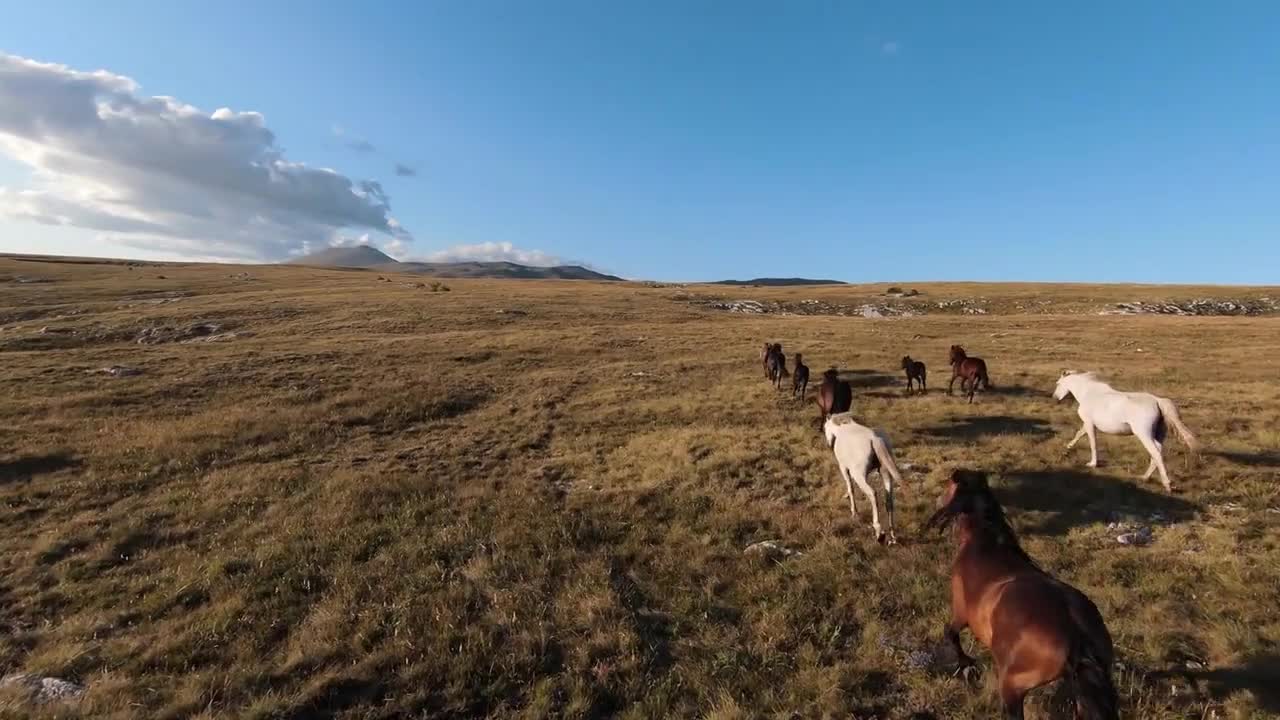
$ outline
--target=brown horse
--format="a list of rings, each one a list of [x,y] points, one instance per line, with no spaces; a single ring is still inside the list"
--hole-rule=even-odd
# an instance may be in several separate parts
[[[792,394],[803,401],[809,380],[809,368],[802,361],[802,354],[797,353],[795,357],[795,362],[793,374]]]
[[[962,651],[959,633],[966,628],[993,654],[1005,718],[1022,718],[1025,695],[1031,690],[1063,677],[1075,701],[1076,720],[1117,720],[1118,697],[1110,674],[1114,655],[1111,637],[1096,606],[1082,592],[1048,575],[1023,551],[983,472],[955,470],[926,529],[953,526],[957,549],[951,572],[952,617],[943,633],[956,651],[962,673],[974,667],[974,661]]]
[[[950,356],[949,361],[953,369],[953,375],[948,387],[948,396],[952,393],[954,382],[959,377],[962,381],[962,393],[968,392],[968,403],[973,403],[973,397],[979,381],[982,383],[984,390],[989,391],[992,387],[988,376],[986,362],[980,358],[968,356],[960,345],[951,345],[950,350]]]
[[[922,393],[927,393],[926,376],[926,366],[924,362],[919,361],[915,361],[909,356],[903,356],[901,366],[906,373],[908,393],[912,392],[913,385],[913,381],[918,382]]]
[[[820,409],[819,423],[834,414],[848,412],[852,409],[852,387],[847,381],[839,380],[837,369],[831,368],[824,372],[822,382],[817,392],[816,401]]]
[[[775,345],[768,342],[765,342],[760,353],[760,359],[762,366],[764,375],[767,380],[770,376],[769,371],[769,357],[772,352]],[[780,344],[777,348],[781,349]]]

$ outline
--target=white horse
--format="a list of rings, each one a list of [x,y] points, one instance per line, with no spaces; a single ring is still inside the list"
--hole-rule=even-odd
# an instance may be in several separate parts
[[[1147,393],[1118,391],[1097,378],[1094,373],[1065,371],[1056,384],[1054,398],[1059,401],[1069,395],[1074,396],[1079,405],[1077,412],[1084,424],[1067,446],[1069,450],[1086,434],[1090,442],[1091,458],[1088,467],[1098,467],[1096,431],[1111,434],[1135,434],[1152,458],[1142,479],[1148,480],[1157,469],[1165,490],[1173,491],[1162,455],[1162,451],[1167,429],[1166,424],[1171,425],[1191,451],[1197,448],[1196,438],[1182,422],[1175,404],[1169,399]]]
[[[849,413],[838,413],[827,418],[824,424],[824,433],[837,461],[842,479],[844,480],[853,518],[857,521],[857,513],[852,484],[856,484],[871,503],[873,528],[879,543],[896,544],[894,532],[894,482],[901,483],[902,478],[892,455],[888,438],[881,432],[858,424]],[[889,530],[887,536],[882,530],[879,519],[875,492],[868,483],[867,475],[878,469],[886,491],[885,505],[888,514]]]

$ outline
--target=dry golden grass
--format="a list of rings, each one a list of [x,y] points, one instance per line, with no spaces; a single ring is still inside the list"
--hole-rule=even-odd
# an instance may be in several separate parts
[[[89,690],[78,704],[29,705],[11,692],[0,697],[0,715],[19,717],[441,717],[970,718],[996,715],[992,693],[907,661],[937,645],[947,612],[948,540],[919,533],[947,467],[986,468],[1032,556],[1097,601],[1117,642],[1125,718],[1280,717],[1280,456],[1280,320],[1268,319],[1100,317],[1088,313],[1107,301],[1263,293],[1255,290],[919,284],[929,299],[987,296],[998,314],[877,320],[733,315],[698,308],[683,295],[848,301],[879,297],[885,286],[767,289],[449,280],[450,293],[412,286],[418,278],[300,268],[41,263],[0,258],[0,281],[24,274],[53,282],[0,285],[0,674],[24,671],[82,681]],[[805,355],[815,375],[833,364],[853,373],[856,414],[891,434],[908,480],[899,501],[899,548],[877,547],[866,521],[852,523],[811,403],[792,403],[763,382],[755,353],[766,338]],[[1103,469],[1086,471],[1087,449],[1062,450],[1077,425],[1073,408],[1047,397],[1060,368],[1097,369],[1121,386],[1172,395],[1208,450],[1189,471],[1176,442],[1168,457],[1182,496],[1136,480],[1146,460],[1133,438],[1102,437]],[[943,394],[946,347],[955,341],[988,360],[997,390],[969,406]],[[240,334],[223,342],[136,344],[143,328],[208,322]],[[1145,519],[1158,511],[1154,543],[1142,549],[1119,546],[1107,526],[1113,513]],[[929,363],[933,393],[905,398],[897,360],[906,352]],[[804,553],[780,562],[742,553],[745,545],[770,538]],[[110,377],[93,371],[112,364],[140,368],[138,377]],[[1046,690],[1032,716],[1053,708]]]

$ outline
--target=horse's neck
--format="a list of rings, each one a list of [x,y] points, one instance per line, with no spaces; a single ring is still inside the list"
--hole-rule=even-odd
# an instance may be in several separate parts
[[[966,557],[979,561],[992,577],[1002,577],[1012,573],[1027,570],[1037,570],[1034,564],[1028,561],[1023,552],[1017,547],[1011,547],[1000,543],[984,525],[983,521],[965,516],[957,519],[955,526],[955,534],[958,546],[956,562],[960,564]]]
[[[1114,388],[1103,382],[1095,380],[1090,380],[1082,382],[1078,382],[1072,390],[1081,401],[1085,398],[1109,392],[1114,392]]]

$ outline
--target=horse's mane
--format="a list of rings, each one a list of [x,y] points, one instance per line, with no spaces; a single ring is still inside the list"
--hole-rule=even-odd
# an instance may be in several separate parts
[[[974,519],[973,528],[980,546],[1001,548],[1017,556],[1038,570],[1038,565],[1022,548],[1015,532],[1001,506],[989,487],[984,486],[973,490],[976,502],[976,512],[968,514]]]

